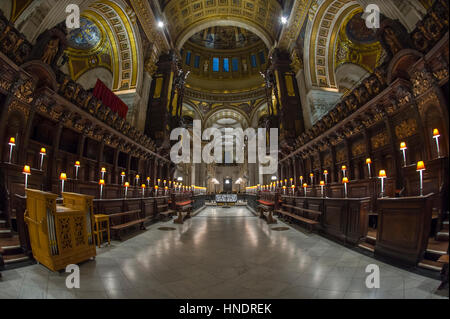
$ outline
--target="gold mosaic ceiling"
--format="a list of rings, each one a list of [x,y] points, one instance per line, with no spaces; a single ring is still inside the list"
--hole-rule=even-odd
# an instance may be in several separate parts
[[[196,33],[208,27],[222,25],[245,27],[247,29],[258,35],[270,48],[273,44],[280,26],[279,18],[281,14],[282,9],[279,3],[275,0],[173,0],[168,2],[164,3],[164,13],[168,23],[169,31],[176,47],[180,49],[186,40]]]

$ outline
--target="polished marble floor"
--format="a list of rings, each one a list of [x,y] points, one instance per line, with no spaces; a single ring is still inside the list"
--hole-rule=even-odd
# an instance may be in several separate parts
[[[440,282],[383,263],[358,253],[314,234],[305,233],[280,222],[276,225],[269,225],[249,212],[245,207],[225,208],[208,207],[181,226],[169,222],[162,222],[151,225],[147,230],[123,242],[114,241],[110,247],[99,249],[97,258],[80,265],[81,289],[66,289],[66,274],[52,273],[40,264],[3,272],[3,277],[0,281],[0,298],[223,298],[334,298],[448,298],[448,291],[435,292]],[[367,274],[364,270],[368,264],[377,264],[380,268],[380,289],[367,289],[365,283]],[[272,231],[272,227],[289,226],[287,231]],[[158,230],[162,226],[176,228],[171,231]]]

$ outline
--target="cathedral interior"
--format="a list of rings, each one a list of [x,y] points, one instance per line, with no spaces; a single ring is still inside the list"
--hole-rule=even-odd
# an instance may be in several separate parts
[[[448,189],[449,115],[449,0],[0,0],[0,299],[127,299],[225,299],[229,298],[278,299],[448,299],[449,227]],[[66,267],[73,264],[80,268],[80,287],[66,287]],[[376,288],[366,286],[366,266],[376,264],[382,277]],[[275,161],[272,171],[268,159]]]

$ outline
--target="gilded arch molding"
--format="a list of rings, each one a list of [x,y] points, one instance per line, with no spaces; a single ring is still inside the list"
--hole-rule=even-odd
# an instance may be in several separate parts
[[[113,82],[112,91],[131,90],[135,90],[138,86],[141,80],[143,74],[141,65],[142,55],[140,47],[141,43],[138,33],[134,30],[132,21],[123,8],[116,3],[108,0],[102,0],[91,4],[87,10],[83,12],[83,15],[94,20],[101,25],[106,32],[106,35],[110,41],[112,57],[112,64]]]

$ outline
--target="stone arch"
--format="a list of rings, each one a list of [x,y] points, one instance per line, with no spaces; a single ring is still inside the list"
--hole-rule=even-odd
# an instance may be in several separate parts
[[[397,78],[403,78],[408,80],[410,78],[409,71],[412,65],[423,56],[420,52],[410,49],[404,49],[397,53],[394,57],[390,62],[388,67],[387,78],[387,82],[391,83]]]
[[[35,81],[35,85],[34,89],[36,90],[42,87],[48,87],[56,92],[58,89],[58,85],[54,71],[52,70],[50,66],[38,60],[34,60],[29,62],[24,63],[21,67],[26,71],[32,75]]]
[[[362,81],[366,77],[368,76],[368,72],[363,68],[356,64],[350,63],[346,63],[337,67],[335,72],[336,80],[336,84],[339,92],[344,94],[352,90],[352,88]]]
[[[100,80],[110,89],[111,89],[113,84],[113,75],[110,70],[104,67],[98,67],[96,68],[90,69],[85,72],[78,78],[76,82],[80,84],[84,89],[88,90],[94,88],[98,78]]]
[[[361,9],[360,5],[356,1],[344,0],[325,0],[318,8],[312,20],[308,21],[306,28],[306,34],[304,52],[304,60],[310,62],[305,64],[305,72],[307,87],[313,87],[336,88],[336,84],[334,72],[334,49],[340,27],[345,18],[356,10]]]

